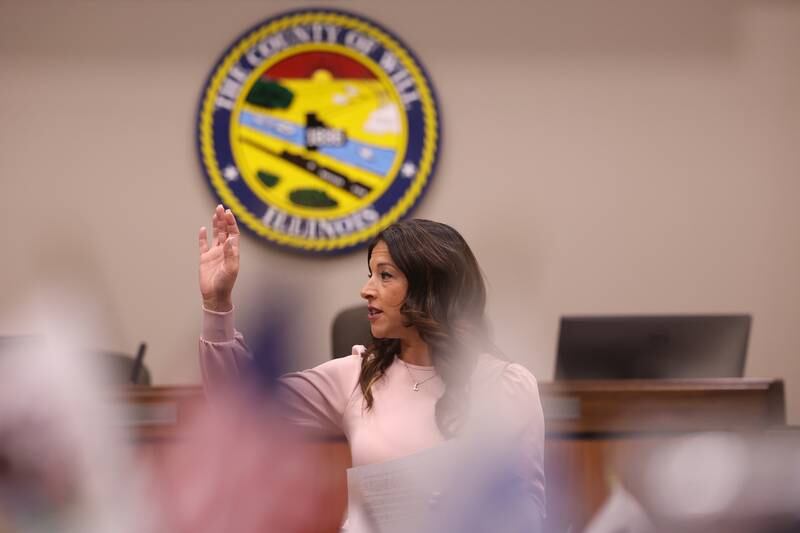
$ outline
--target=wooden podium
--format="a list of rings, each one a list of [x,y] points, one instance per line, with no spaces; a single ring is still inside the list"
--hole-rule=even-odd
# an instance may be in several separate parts
[[[689,380],[574,381],[539,383],[546,423],[545,469],[547,478],[548,531],[580,531],[609,494],[608,481],[621,457],[689,433],[711,431],[757,432],[785,425],[783,381],[760,379],[705,379]],[[127,422],[131,428],[134,443],[143,457],[177,444],[180,429],[195,408],[203,404],[204,395],[201,387],[132,387],[120,392],[119,400],[129,405]],[[346,503],[346,470],[349,466],[349,452],[346,441],[309,443],[329,458],[331,471],[327,475],[337,476],[342,490],[332,502],[331,532],[338,529],[337,517],[343,513]]]

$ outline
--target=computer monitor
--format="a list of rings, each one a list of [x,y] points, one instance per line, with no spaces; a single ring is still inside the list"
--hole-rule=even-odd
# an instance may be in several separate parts
[[[739,377],[743,375],[751,321],[751,315],[642,315],[638,316],[572,316],[562,317],[560,325],[555,376],[557,380],[588,379],[653,379]]]

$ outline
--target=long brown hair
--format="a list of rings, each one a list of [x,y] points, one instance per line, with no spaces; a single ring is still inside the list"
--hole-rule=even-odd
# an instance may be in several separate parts
[[[422,219],[413,219],[393,224],[378,234],[368,248],[368,264],[375,246],[381,241],[385,243],[394,262],[408,279],[408,291],[401,310],[407,326],[416,328],[421,338],[429,347],[434,366],[445,385],[445,391],[436,404],[435,412],[437,424],[443,435],[450,438],[458,431],[468,408],[469,380],[480,353],[494,350],[489,338],[485,315],[486,288],[478,262],[463,237],[453,228],[445,224]],[[400,352],[400,339],[376,338],[362,356],[359,384],[369,410],[373,405],[372,386],[381,378]]]

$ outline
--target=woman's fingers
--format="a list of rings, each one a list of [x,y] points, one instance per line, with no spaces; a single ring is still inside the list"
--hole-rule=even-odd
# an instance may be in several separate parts
[[[226,232],[230,235],[239,235],[239,229],[235,217],[229,208],[225,212]]]
[[[226,264],[230,270],[230,272],[237,273],[239,266],[239,247],[238,236],[232,235],[227,238],[223,249],[224,255],[224,259]]]
[[[217,219],[216,209],[214,213],[213,213],[211,222],[212,228],[213,243],[214,245],[218,244],[219,234],[219,225]]]
[[[213,242],[215,246],[224,245],[230,236],[238,236],[240,233],[235,217],[230,209],[225,210],[221,203],[216,207],[212,217],[213,237]]]
[[[223,245],[227,237],[225,217],[225,210],[220,203],[216,208],[213,218],[215,242],[216,245]]]
[[[201,254],[206,253],[209,249],[208,240],[207,227],[201,227],[199,234],[199,248]]]

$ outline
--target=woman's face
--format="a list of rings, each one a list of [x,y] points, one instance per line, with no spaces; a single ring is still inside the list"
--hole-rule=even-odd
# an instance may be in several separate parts
[[[409,335],[409,328],[404,325],[405,321],[400,311],[406,297],[408,286],[408,282],[406,277],[395,264],[384,241],[379,241],[372,251],[369,264],[369,277],[360,294],[367,302],[372,335],[376,338],[396,338],[401,339]]]

